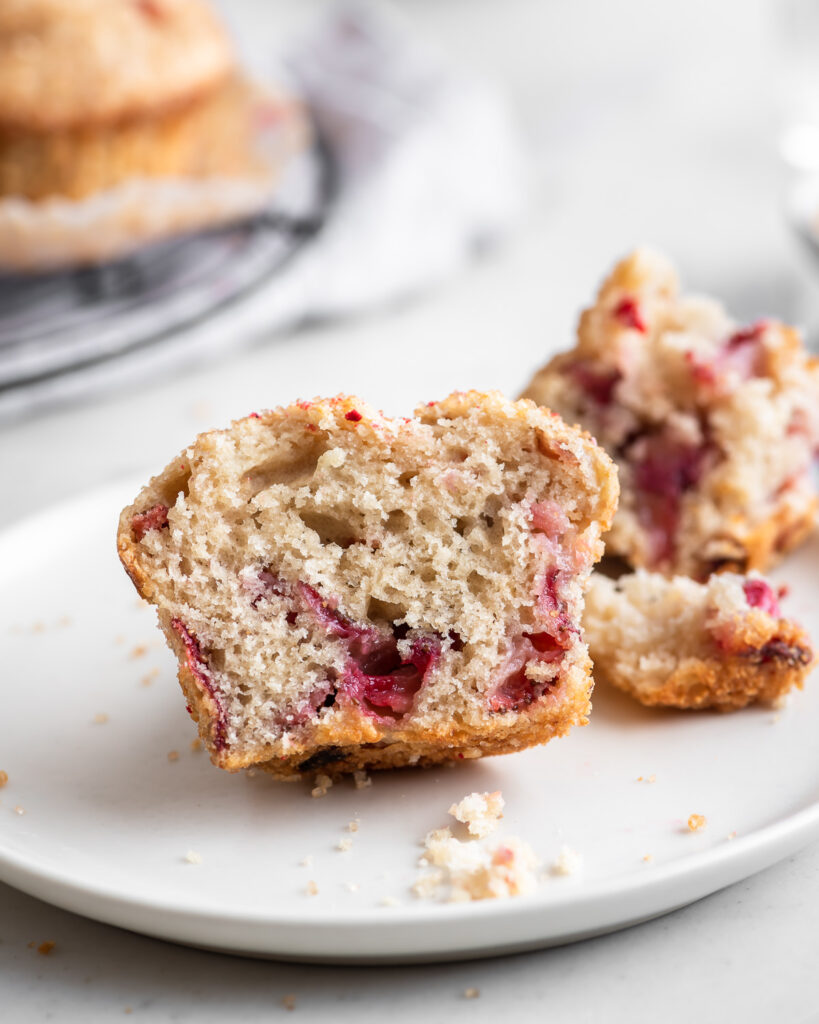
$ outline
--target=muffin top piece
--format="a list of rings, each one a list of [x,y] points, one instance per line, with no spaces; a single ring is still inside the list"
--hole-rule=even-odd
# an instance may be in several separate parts
[[[235,67],[232,49],[224,29],[208,5],[200,0],[2,0],[0,7],[0,128],[49,131],[80,125],[100,125],[162,111],[187,103],[226,79]]]

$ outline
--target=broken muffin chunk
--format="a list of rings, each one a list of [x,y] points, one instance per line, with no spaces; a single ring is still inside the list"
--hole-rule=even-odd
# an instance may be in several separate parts
[[[552,359],[532,380],[523,396],[559,412],[568,422],[579,423],[596,437],[618,463],[622,491],[620,505],[606,544],[607,553],[624,557],[631,566],[704,579],[715,569],[765,569],[812,531],[818,499],[809,471],[819,442],[819,361],[807,355],[795,330],[772,320],[739,328],[715,301],[679,295],[676,273],[662,256],[640,249],[618,264],[599,292],[596,303],[581,316],[576,348]]]
[[[544,742],[585,720],[589,708],[590,664],[580,629],[584,590],[617,501],[614,465],[593,440],[532,403],[472,392],[421,406],[412,419],[388,419],[352,396],[301,402],[236,421],[229,429],[203,434],[122,512],[118,535],[119,557],[142,595],[157,606],[159,623],[179,661],[179,680],[214,763],[229,770],[255,765],[283,777],[320,769],[332,774],[506,752]]]
[[[640,570],[614,581],[595,572],[588,592],[583,623],[593,661],[595,681],[619,687],[644,704],[691,709],[715,708],[724,711],[736,710],[756,701],[774,701],[794,687],[800,688],[815,659],[810,641],[801,627],[783,616],[779,602],[783,594],[756,573],[745,576],[727,572],[716,574],[703,584],[685,577],[670,578]]]

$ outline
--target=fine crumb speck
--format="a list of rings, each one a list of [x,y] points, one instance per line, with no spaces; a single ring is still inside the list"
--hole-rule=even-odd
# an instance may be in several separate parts
[[[687,821],[687,827],[692,832],[698,832],[704,830],[707,824],[707,820],[705,816],[700,814],[691,814]]]
[[[360,824],[360,818],[355,818],[349,822],[347,826],[347,830],[352,833],[358,832]]]
[[[180,756],[178,750],[170,750],[167,755],[167,760],[170,762],[174,762],[178,761]]]
[[[296,1006],[296,999],[295,995],[291,994],[287,994],[281,999],[281,1004],[285,1010],[289,1011],[293,1011]]]
[[[351,838],[347,837],[343,837],[339,839],[336,845],[337,850],[343,852],[347,852],[351,850],[353,844]]]
[[[469,987],[464,990],[463,995],[464,999],[474,999],[480,997],[480,989],[473,987]]]
[[[184,858],[185,862],[192,865],[199,865],[203,863],[202,855],[197,852],[189,849]]]
[[[14,812],[19,815],[24,815],[25,813],[25,808],[20,805],[18,805],[14,807]]]
[[[121,645],[125,643],[125,637],[122,635],[117,635],[114,640],[115,645]]]
[[[32,629],[33,633],[40,633],[44,632],[46,628],[44,623],[42,621],[38,621],[33,624]]]
[[[358,883],[350,881],[345,883],[345,888],[350,892],[358,892],[360,887]]]
[[[394,897],[390,896],[386,896],[380,900],[380,905],[384,907],[396,907],[400,906],[400,901]]]
[[[133,647],[129,654],[130,660],[135,660],[145,656],[148,652],[148,646],[144,644],[140,644]]]
[[[307,883],[305,891],[308,896],[313,896],[317,895],[319,891],[317,883],[313,880],[311,880]]]
[[[731,841],[737,837],[737,833],[736,830],[734,830],[727,834],[727,840]]]
[[[6,786],[9,780],[9,777],[7,772],[3,770],[0,770],[0,789]]]
[[[325,796],[333,784],[332,780],[327,774],[319,773],[314,780],[315,784],[311,791],[311,798],[320,798]]]
[[[656,776],[657,775],[653,774],[645,777],[641,775],[637,778],[637,782],[656,783]]]
[[[306,855],[300,862],[300,866],[309,867],[313,865],[313,855]]]
[[[650,853],[646,854],[642,857],[643,862],[648,863],[650,863],[653,859],[653,855]]]
[[[566,876],[572,875],[578,873],[582,868],[583,859],[581,854],[564,844],[561,849],[557,858],[552,864],[550,868],[551,873],[555,875]]]
[[[100,712],[100,713],[95,714],[92,720],[93,724],[106,724],[109,720],[109,715],[105,713]]]
[[[73,621],[71,617],[67,615],[63,615],[58,621],[57,625],[64,628],[72,625]]]
[[[365,771],[355,771],[353,774],[354,784],[356,789],[362,789],[370,787],[372,784],[372,780]]]
[[[203,751],[203,744],[201,739],[198,737],[191,741],[190,746],[191,752],[196,753]]]
[[[56,942],[52,940],[47,940],[37,946],[37,952],[43,956],[47,956],[51,954],[56,945]]]

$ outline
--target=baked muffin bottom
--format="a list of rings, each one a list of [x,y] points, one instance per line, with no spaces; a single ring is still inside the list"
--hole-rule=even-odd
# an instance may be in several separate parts
[[[801,688],[815,661],[811,641],[800,625],[783,615],[779,603],[780,596],[757,572],[744,576],[728,572],[714,574],[703,584],[685,577],[668,578],[640,569],[615,581],[594,572],[587,596],[583,622],[597,682],[621,689],[645,705],[680,709],[734,711],[756,702],[774,702],[794,688]]]
[[[133,178],[180,178],[237,177],[263,175],[266,169],[255,147],[259,116],[276,119],[276,102],[262,101],[260,90],[245,80],[232,76],[204,95],[147,116],[135,116],[105,125],[78,124],[58,131],[36,131],[0,125],[0,197],[17,197],[37,202],[53,197],[82,199]]]

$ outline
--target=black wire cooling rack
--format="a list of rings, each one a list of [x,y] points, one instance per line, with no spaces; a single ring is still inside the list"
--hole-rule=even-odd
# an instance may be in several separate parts
[[[6,399],[12,399],[64,375],[75,375],[185,332],[271,281],[323,224],[332,200],[334,178],[326,147],[316,144],[292,170],[297,182],[285,196],[277,196],[275,208],[236,225],[147,247],[127,258],[103,265],[39,275],[0,275],[0,414]],[[5,405],[23,407],[23,402],[10,400]]]

